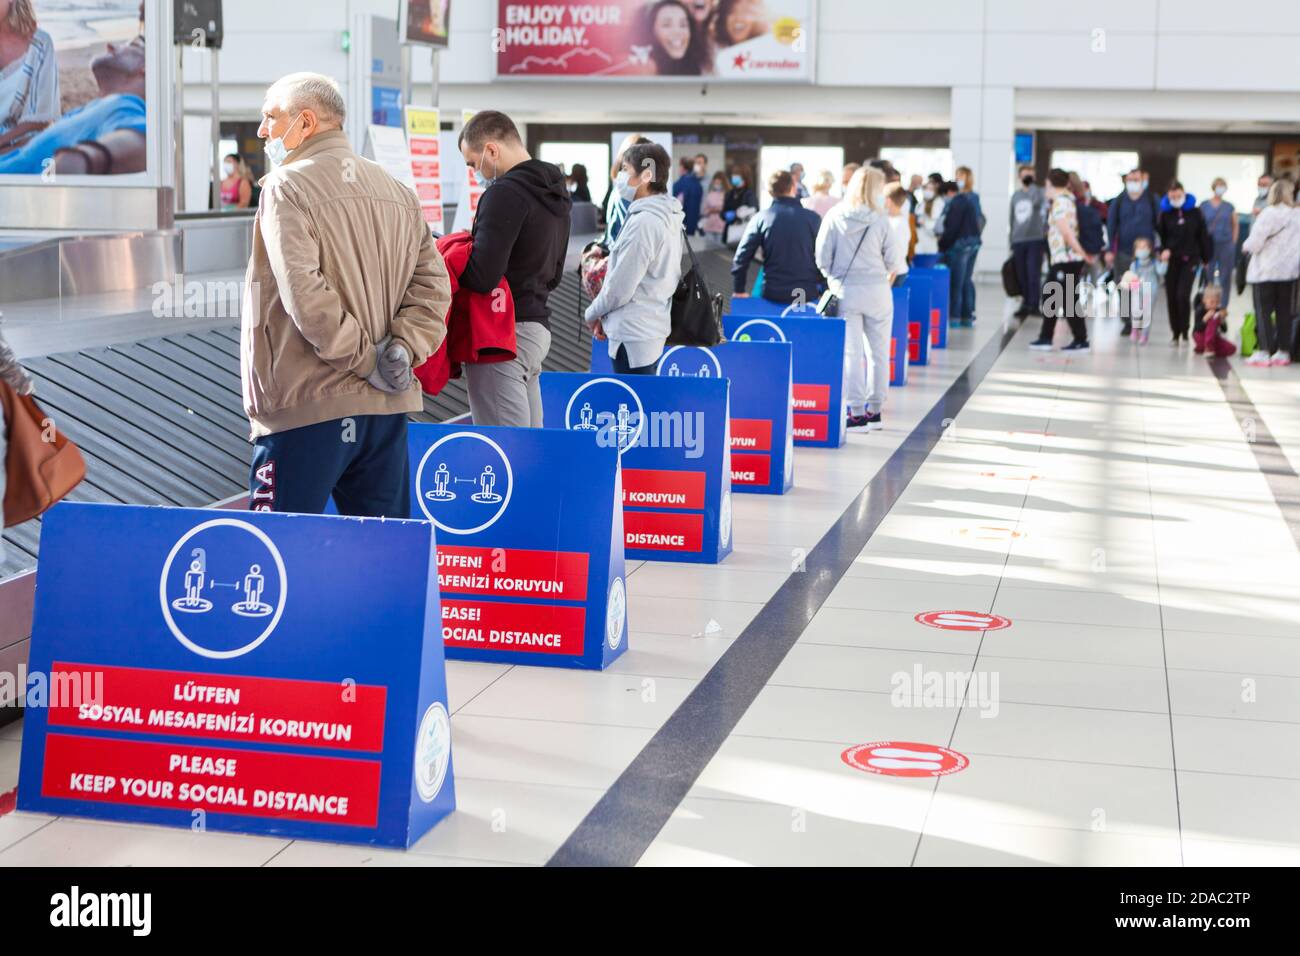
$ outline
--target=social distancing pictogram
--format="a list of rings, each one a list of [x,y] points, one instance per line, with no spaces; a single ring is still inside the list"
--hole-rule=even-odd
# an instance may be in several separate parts
[[[987,631],[1004,629],[1010,627],[1012,623],[1010,619],[996,614],[966,610],[937,610],[918,613],[914,618],[918,623],[939,629],[963,631]]]
[[[841,755],[843,762],[853,768],[864,772],[887,776],[906,777],[938,777],[958,772],[969,766],[969,760],[965,755],[945,747],[920,743],[896,741],[879,741],[849,747]]]

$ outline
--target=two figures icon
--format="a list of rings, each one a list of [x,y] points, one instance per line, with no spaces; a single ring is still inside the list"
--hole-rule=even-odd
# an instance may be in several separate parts
[[[496,491],[497,476],[492,465],[487,465],[477,479],[479,490],[470,496],[471,500],[479,503],[490,504],[498,503],[503,499]],[[458,496],[451,489],[452,476],[445,462],[441,462],[433,474],[433,489],[425,493],[426,499],[438,501],[454,500]]]
[[[211,611],[214,605],[212,601],[202,596],[206,571],[205,555],[195,556],[186,572],[184,579],[185,596],[172,600],[172,607],[178,611],[197,614]],[[243,598],[231,606],[231,612],[244,617],[265,617],[273,611],[272,607],[264,601],[265,577],[259,564],[253,563],[242,581]]]

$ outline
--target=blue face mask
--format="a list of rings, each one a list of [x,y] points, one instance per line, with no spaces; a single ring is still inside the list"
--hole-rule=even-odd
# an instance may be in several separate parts
[[[286,160],[290,151],[285,144],[284,138],[302,116],[301,112],[290,124],[284,136],[268,139],[264,148],[266,156],[273,167],[278,167]]]
[[[730,181],[733,187],[739,188],[743,185],[743,181],[742,177],[736,175],[732,176]]]
[[[479,168],[475,170],[476,183],[481,187],[485,189],[494,184],[498,177],[496,171],[498,164],[494,162],[494,174],[490,177],[485,176],[481,170],[482,163],[487,154],[483,154],[480,159],[479,164]]]

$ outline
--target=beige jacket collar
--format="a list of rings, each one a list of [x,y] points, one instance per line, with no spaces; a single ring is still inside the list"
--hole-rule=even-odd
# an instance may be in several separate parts
[[[344,130],[331,130],[315,134],[290,153],[283,163],[278,168],[284,168],[328,149],[342,147],[351,150],[351,145]],[[273,170],[259,180],[259,187],[272,174]]]

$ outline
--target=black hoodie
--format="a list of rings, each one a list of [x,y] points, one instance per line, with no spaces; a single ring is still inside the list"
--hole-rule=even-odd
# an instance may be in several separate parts
[[[564,268],[570,230],[570,211],[572,203],[563,174],[553,165],[532,158],[513,167],[488,187],[480,198],[472,232],[472,252],[459,280],[462,287],[485,294],[495,289],[504,275],[513,294],[516,322],[530,321],[548,325],[547,298],[560,282]]]

